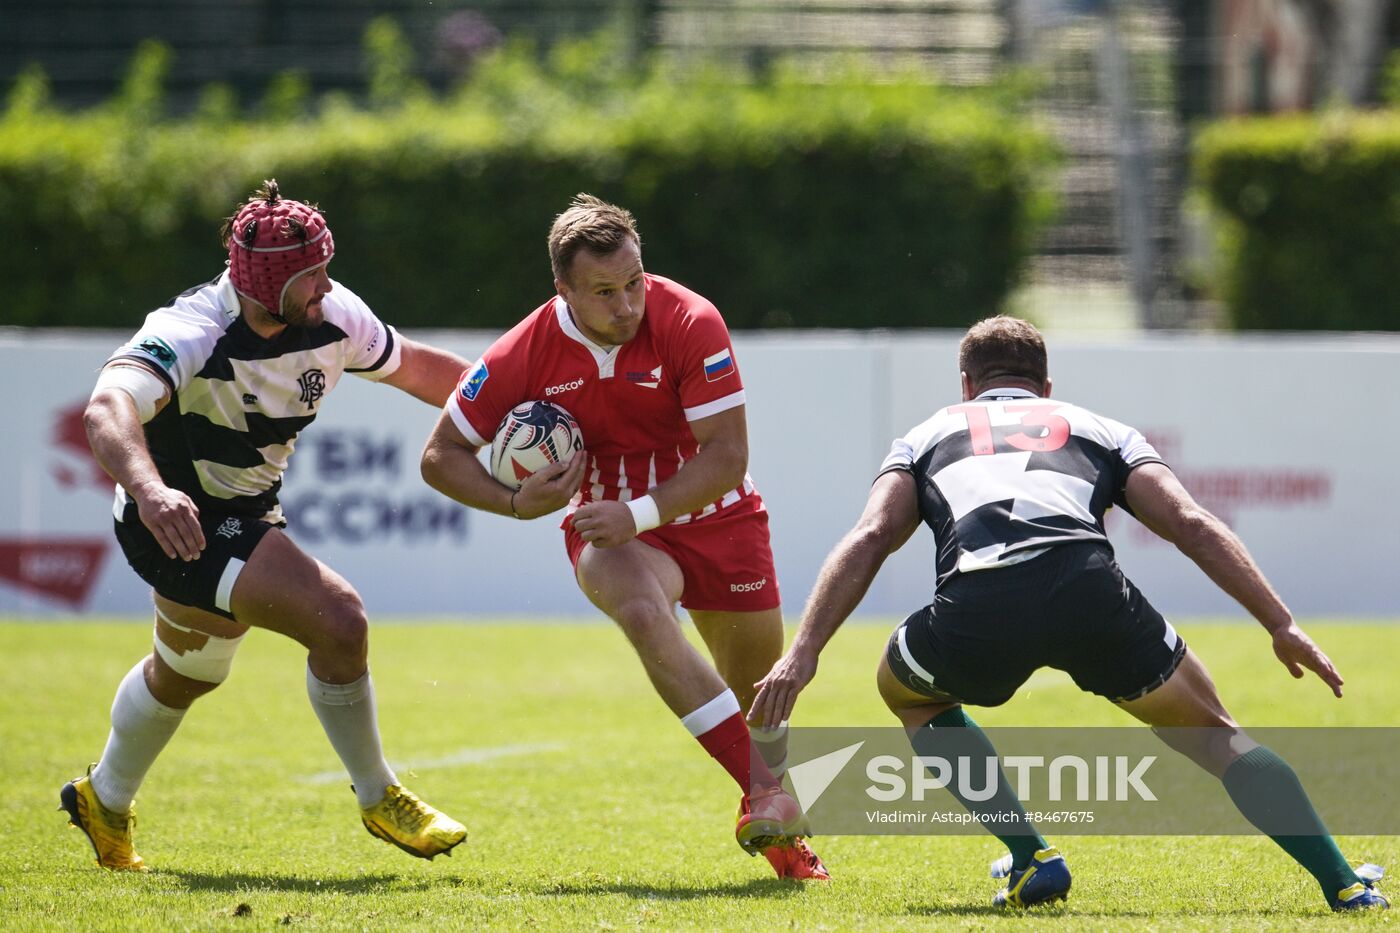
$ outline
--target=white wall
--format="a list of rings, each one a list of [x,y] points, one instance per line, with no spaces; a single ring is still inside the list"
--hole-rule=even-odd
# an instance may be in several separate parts
[[[1147,432],[1188,484],[1239,531],[1286,600],[1299,615],[1400,616],[1400,435],[1392,419],[1400,394],[1400,338],[1132,337],[1101,339],[1049,335],[1055,393]],[[417,455],[437,413],[394,390],[346,377],[301,439],[283,493],[295,537],[357,586],[373,614],[470,614],[593,615],[593,610],[574,588],[555,519],[523,523],[459,509],[421,483]],[[751,472],[768,502],[786,611],[796,616],[825,554],[858,517],[874,470],[894,437],[957,398],[956,333],[735,335],[737,354],[749,395]],[[83,444],[80,413],[99,364],[127,335],[0,334],[0,389],[11,403],[0,417],[0,614],[142,614],[148,597],[112,542],[109,483],[99,478]],[[1120,514],[1109,523],[1123,566],[1162,610],[1179,615],[1238,611],[1196,569]],[[887,565],[860,610],[867,614],[904,615],[931,598],[932,537],[922,530]],[[488,345],[490,334],[459,332],[417,336],[473,357]]]

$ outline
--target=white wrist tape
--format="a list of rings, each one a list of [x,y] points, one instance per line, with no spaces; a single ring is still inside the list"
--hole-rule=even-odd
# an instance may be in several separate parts
[[[636,526],[637,533],[641,533],[658,527],[662,524],[658,507],[656,501],[648,495],[636,499],[630,500],[625,503],[631,512]]]
[[[92,397],[106,390],[115,389],[122,391],[132,399],[141,423],[147,423],[155,416],[157,404],[166,396],[168,390],[166,384],[146,367],[139,365],[108,365],[100,371]]]

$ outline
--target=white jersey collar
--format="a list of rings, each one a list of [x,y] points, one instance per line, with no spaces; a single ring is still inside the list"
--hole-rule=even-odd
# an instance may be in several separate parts
[[[229,270],[226,268],[216,281],[215,292],[215,298],[220,308],[229,319],[241,315],[241,305],[238,294],[232,282]]]
[[[555,312],[557,321],[564,334],[588,350],[599,367],[600,375],[606,376],[611,375],[611,365],[616,356],[620,346],[601,346],[590,339],[579,329],[570,312],[569,307],[561,295],[555,297]]]
[[[1036,393],[1022,388],[1010,387],[990,388],[979,395],[973,401],[987,400],[1001,398],[1040,398]]]

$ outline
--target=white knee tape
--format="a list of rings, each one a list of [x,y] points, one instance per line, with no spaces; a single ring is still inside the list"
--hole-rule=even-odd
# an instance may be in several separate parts
[[[191,679],[214,684],[222,683],[229,675],[234,657],[244,635],[233,638],[215,636],[179,625],[157,608],[154,641],[156,650],[164,662],[175,672]]]

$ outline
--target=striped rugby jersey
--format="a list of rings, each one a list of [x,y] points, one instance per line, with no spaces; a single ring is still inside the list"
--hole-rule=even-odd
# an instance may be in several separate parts
[[[986,391],[972,401],[944,408],[894,443],[879,472],[904,469],[915,477],[920,517],[935,533],[937,585],[956,574],[1004,566],[1030,558],[1052,545],[1083,541],[1107,542],[1102,517],[1113,504],[1128,508],[1123,494],[1129,472],[1137,466],[1163,460],[1140,432],[1079,407],[1009,387]]]
[[[358,296],[335,281],[321,303],[325,322],[313,329],[289,327],[271,341],[256,334],[241,317],[239,299],[226,271],[215,280],[189,290],[150,314],[139,332],[107,360],[132,360],[145,366],[167,383],[173,398],[144,428],[148,448],[165,484],[189,495],[200,509],[283,522],[277,494],[299,432],[314,420],[323,398],[346,371],[371,380],[383,379],[399,367],[401,348],[395,330],[380,321]],[[115,512],[120,521],[126,502],[126,493],[118,486]]]

